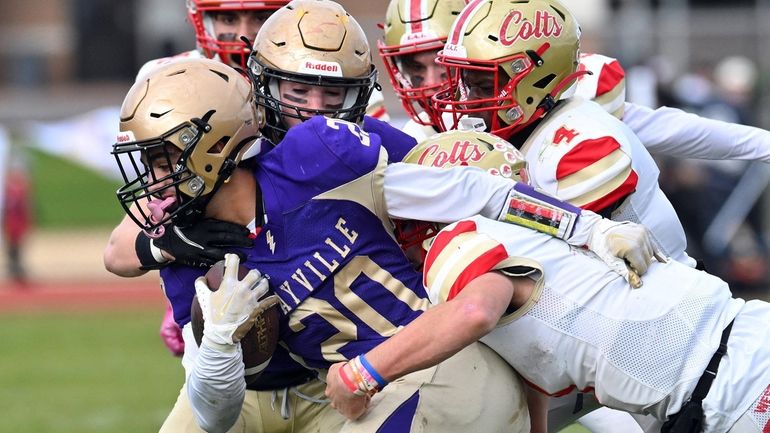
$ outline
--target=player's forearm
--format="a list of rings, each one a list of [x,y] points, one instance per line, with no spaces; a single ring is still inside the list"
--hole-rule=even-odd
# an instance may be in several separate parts
[[[239,345],[233,352],[223,352],[207,347],[205,343],[200,348],[195,364],[187,381],[187,391],[196,421],[201,428],[210,433],[226,432],[234,425],[241,411],[245,395],[246,386],[244,378],[244,369]]]
[[[367,359],[378,373],[387,380],[391,381],[406,374],[435,365],[445,360],[493,330],[512,298],[513,287],[509,279],[497,273],[489,273],[475,279],[453,300],[432,307],[388,340],[373,349],[365,355]]]
[[[384,199],[388,214],[393,218],[429,221],[448,223],[479,214],[495,219],[499,214],[508,193],[515,183],[513,180],[491,175],[480,169],[472,167],[457,167],[446,169],[422,166],[415,164],[397,163],[388,165],[385,172],[384,187]]]
[[[394,218],[441,222],[452,222],[478,214],[493,219],[529,228],[564,240],[574,246],[582,247],[588,245],[595,227],[602,218],[596,214],[541,192],[526,184],[489,174],[482,170],[471,167],[454,167],[450,169],[441,169],[401,163],[388,165],[384,185],[384,197],[388,214]]]
[[[487,332],[486,328],[475,324],[469,317],[477,313],[460,302],[437,305],[429,310],[388,340],[365,355],[367,359],[377,371],[389,382],[412,372],[435,365],[445,360],[466,346],[477,340]]]
[[[109,239],[103,255],[104,266],[110,272],[119,276],[126,277],[133,277],[145,274],[147,271],[140,269],[141,265],[135,250],[135,242],[140,230],[127,215],[112,232]]]
[[[561,200],[538,191],[528,185],[498,176],[493,176],[475,167],[454,167],[450,169],[440,169],[409,164],[391,164],[386,170],[384,186],[384,198],[389,216],[396,218],[450,223],[468,217],[479,215],[530,228],[569,241],[573,234],[573,228],[581,213],[581,209]]]
[[[706,118],[671,107],[661,107],[655,110],[634,104],[627,103],[623,120],[634,132],[650,153],[681,158],[755,160],[770,162],[770,132],[763,129]]]

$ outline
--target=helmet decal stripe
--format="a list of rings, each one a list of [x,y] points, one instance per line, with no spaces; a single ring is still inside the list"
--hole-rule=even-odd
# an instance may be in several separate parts
[[[404,15],[408,19],[409,25],[409,33],[414,34],[423,32],[423,21],[426,17],[425,8],[425,0],[410,0],[404,4],[406,8],[408,8]]]
[[[461,45],[463,36],[471,20],[471,17],[475,15],[476,11],[481,7],[489,2],[491,0],[473,0],[464,8],[454,23],[450,36],[448,40],[448,44],[455,45]]]

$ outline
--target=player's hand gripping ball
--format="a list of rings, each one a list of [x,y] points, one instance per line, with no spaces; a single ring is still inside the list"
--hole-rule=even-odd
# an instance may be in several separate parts
[[[191,310],[191,324],[194,336],[199,346],[205,337],[208,344],[215,346],[223,344],[240,344],[242,349],[247,384],[256,379],[268,364],[277,345],[279,330],[280,308],[277,295],[267,295],[268,289],[267,279],[255,270],[251,270],[240,264],[237,255],[228,254],[225,259],[214,264],[207,273],[196,281],[196,295],[193,299]],[[209,321],[214,325],[205,324]],[[199,299],[206,299],[200,303]]]

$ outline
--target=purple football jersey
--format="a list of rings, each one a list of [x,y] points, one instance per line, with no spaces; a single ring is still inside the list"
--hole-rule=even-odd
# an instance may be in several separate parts
[[[281,337],[292,353],[299,356],[311,367],[327,368],[331,363],[351,358],[372,348],[423,312],[428,303],[420,276],[411,266],[391,234],[389,221],[374,211],[372,203],[384,200],[381,184],[382,171],[388,162],[378,134],[367,134],[351,123],[320,117],[316,117],[289,130],[283,141],[261,159],[255,172],[263,195],[267,220],[257,238],[245,264],[270,276],[271,287],[281,298],[286,316]]]

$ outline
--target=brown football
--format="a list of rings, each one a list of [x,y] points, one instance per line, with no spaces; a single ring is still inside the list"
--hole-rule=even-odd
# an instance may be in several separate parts
[[[259,377],[264,363],[270,359],[277,345],[279,333],[280,306],[276,304],[265,311],[256,318],[255,324],[240,341],[245,369],[245,378],[247,383],[251,383]],[[202,311],[196,295],[192,300],[191,313],[191,324],[196,343],[200,346],[203,334],[204,322]],[[213,265],[206,274],[206,279],[209,287],[214,291],[218,289],[224,275],[224,261],[219,261]],[[242,280],[249,271],[246,266],[240,265],[237,277]]]

